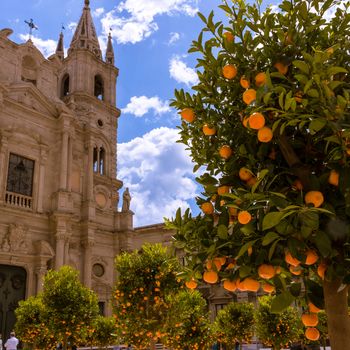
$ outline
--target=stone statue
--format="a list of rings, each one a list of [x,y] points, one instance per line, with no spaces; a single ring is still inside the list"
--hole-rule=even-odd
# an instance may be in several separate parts
[[[129,191],[129,190],[130,189],[126,188],[123,194],[123,201],[122,208],[122,212],[125,212],[130,210],[130,205],[131,197]]]

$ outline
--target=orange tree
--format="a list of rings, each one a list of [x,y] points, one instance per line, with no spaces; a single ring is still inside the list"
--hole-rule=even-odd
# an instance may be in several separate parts
[[[176,276],[180,271],[181,267],[177,259],[173,257],[168,253],[167,248],[160,245],[144,244],[141,250],[130,253],[125,252],[116,257],[116,268],[118,275],[118,280],[114,294],[113,303],[114,315],[116,319],[116,333],[123,343],[130,344],[139,349],[147,348],[153,343],[158,341],[161,342],[165,335],[163,331],[164,323],[169,306],[166,296],[171,293],[179,291],[182,286],[182,281]]]
[[[292,342],[300,340],[301,330],[301,324],[299,315],[295,308],[289,307],[278,314],[271,312],[271,303],[272,301],[270,296],[264,296],[259,299],[259,305],[255,313],[256,325],[256,332],[259,339],[261,341],[266,345],[273,346],[273,350],[279,350],[288,346]]]
[[[97,316],[93,322],[93,329],[95,330],[90,337],[92,339],[87,342],[91,345],[93,344],[97,346],[102,349],[107,349],[111,345],[119,343],[118,339],[115,335],[115,318],[111,317]]]
[[[168,302],[170,306],[166,318],[164,326],[165,338],[164,345],[169,348],[174,350],[178,349],[191,350],[205,349],[211,344],[213,339],[212,337],[208,312],[206,302],[199,291],[185,290],[172,294],[167,297]]]
[[[197,55],[198,81],[191,94],[177,89],[172,105],[179,110],[183,120],[180,129],[180,141],[189,148],[196,170],[202,167],[204,172],[196,179],[203,187],[203,194],[196,199],[204,214],[192,218],[189,212],[179,213],[168,225],[177,230],[175,237],[176,244],[188,252],[187,263],[196,272],[191,275],[198,279],[199,273],[210,272],[209,282],[216,283],[219,278],[229,280],[244,289],[257,290],[261,282],[267,282],[278,293],[272,304],[273,311],[280,311],[296,300],[305,308],[310,301],[315,305],[326,310],[332,349],[341,350],[348,346],[346,340],[350,338],[350,321],[347,312],[347,297],[350,280],[350,157],[350,78],[349,74],[350,64],[350,2],[345,1],[337,8],[338,1],[300,0],[284,0],[274,14],[270,8],[261,10],[261,1],[250,5],[243,0],[235,1],[223,0],[219,8],[224,12],[225,23],[214,21],[214,11],[207,17],[199,15],[206,25],[189,50]],[[224,265],[212,264],[213,259],[227,257]],[[327,15],[332,7],[337,9],[334,16]],[[312,329],[312,339],[320,336]]]
[[[218,312],[214,324],[214,334],[218,341],[226,345],[229,349],[233,349],[237,341],[239,342],[242,349],[242,343],[245,342],[249,343],[253,335],[254,327],[254,305],[251,303],[243,303],[231,302]]]

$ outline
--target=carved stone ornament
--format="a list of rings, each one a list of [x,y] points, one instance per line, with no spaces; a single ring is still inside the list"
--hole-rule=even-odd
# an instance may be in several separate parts
[[[7,235],[6,233],[1,243],[1,250],[7,252],[20,252],[27,253],[28,249],[28,246],[26,236],[28,229],[26,226],[19,224],[15,223],[17,224],[10,224],[8,230]]]

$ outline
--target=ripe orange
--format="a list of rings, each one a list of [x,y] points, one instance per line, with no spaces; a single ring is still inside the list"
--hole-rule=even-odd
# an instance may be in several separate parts
[[[250,84],[249,80],[244,76],[243,75],[240,79],[240,84],[242,88],[247,89],[249,88]]]
[[[225,280],[223,284],[223,287],[227,290],[233,292],[237,289],[237,286],[236,281],[226,280]]]
[[[232,261],[227,265],[226,270],[230,270],[234,268],[236,265],[236,261],[234,260]]]
[[[182,118],[188,122],[191,123],[193,122],[195,118],[195,114],[193,110],[194,109],[188,108],[184,108],[180,113]]]
[[[259,276],[264,279],[270,279],[274,277],[276,273],[275,268],[273,265],[265,264],[263,264],[259,266],[258,271]]]
[[[212,270],[213,266],[214,263],[215,266],[217,271],[218,269],[218,272],[221,268],[221,262],[215,258],[212,260],[208,260],[206,264],[206,267],[208,270]]]
[[[308,265],[313,265],[318,259],[319,258],[317,254],[314,250],[308,250],[306,253],[306,259],[305,264]]]
[[[317,269],[317,273],[321,279],[324,279],[326,270],[327,269],[327,265],[325,263],[321,263],[318,267]]]
[[[248,169],[246,167],[242,167],[241,169],[240,167],[239,174],[239,178],[244,181],[246,181],[250,180],[253,176],[252,172]]]
[[[317,326],[318,322],[318,318],[317,313],[309,313],[307,314],[303,314],[301,317],[302,323],[305,325],[303,326],[312,327]]]
[[[217,190],[218,195],[222,195],[226,193],[229,193],[230,191],[230,186],[224,185],[220,186],[219,186]]]
[[[300,191],[303,190],[303,186],[301,181],[298,179],[297,179],[293,182],[292,187]]]
[[[257,130],[262,128],[265,124],[265,120],[264,116],[260,113],[258,112],[254,112],[256,113],[252,113],[249,117],[248,123],[250,128],[253,129]]]
[[[267,143],[271,141],[273,137],[273,133],[271,129],[270,128],[265,126],[265,127],[262,128],[258,130],[258,132],[257,136],[259,141],[265,143]]]
[[[274,66],[278,71],[280,73],[283,75],[286,75],[288,71],[288,66],[280,62],[277,62]]]
[[[212,136],[216,134],[216,130],[215,127],[210,127],[206,124],[204,124],[202,129],[204,134],[207,136]]]
[[[255,101],[256,99],[256,90],[252,89],[247,89],[243,94],[243,101],[248,105]]]
[[[311,302],[310,303],[309,301],[308,306],[310,313],[317,313],[321,311],[322,310],[317,307]]]
[[[243,282],[244,288],[248,291],[256,292],[258,291],[260,287],[260,283],[256,280],[252,278],[246,278]]]
[[[205,271],[203,274],[203,280],[208,283],[213,284],[217,283],[218,279],[218,275],[217,272],[210,270],[209,271]]]
[[[222,73],[225,78],[230,80],[235,78],[237,74],[237,69],[234,65],[230,64],[226,65],[222,68]]]
[[[290,272],[294,275],[298,275],[297,276],[301,275],[302,271],[302,267],[298,266],[292,266],[292,264],[289,268]]]
[[[206,202],[201,205],[201,208],[204,214],[210,215],[213,214],[214,210],[214,208],[211,202]]]
[[[249,187],[251,187],[255,185],[257,181],[256,176],[255,178],[254,176],[250,178],[246,183]]]
[[[243,118],[242,123],[245,128],[249,127],[248,126],[249,116],[248,118],[247,116]]]
[[[312,328],[306,328],[305,334],[306,338],[313,341],[317,341],[319,339],[320,335],[320,334],[317,328],[310,327]]]
[[[285,261],[289,264],[295,267],[300,265],[300,261],[292,256],[290,252],[288,250],[285,254]]]
[[[195,289],[197,286],[197,282],[193,279],[189,280],[191,281],[186,281],[185,284],[187,288],[191,289]]]
[[[294,96],[295,101],[299,103],[303,102],[302,101],[303,92],[301,91],[297,91]]]
[[[236,283],[237,289],[239,289],[241,291],[246,291],[246,288],[244,284],[244,279],[243,281],[237,280]]]
[[[305,198],[304,199],[306,204],[312,204],[317,208],[321,206],[324,201],[324,199],[323,194],[319,191],[310,191],[305,194]]]
[[[231,147],[227,145],[223,145],[219,150],[219,153],[221,157],[227,160],[232,155],[232,151]]]
[[[237,216],[238,212],[238,209],[233,207],[228,207],[229,214],[233,216]]]
[[[226,31],[228,32],[224,32],[223,35],[223,37],[228,41],[226,42],[232,43],[234,40],[234,35],[230,32]]]
[[[243,225],[248,224],[251,220],[252,218],[251,214],[247,211],[240,211],[238,215],[238,222]]]
[[[266,74],[263,72],[258,73],[255,77],[255,82],[256,86],[260,87],[266,84]]]
[[[267,293],[273,293],[275,291],[275,287],[273,285],[266,283],[265,282],[262,286],[263,291]]]
[[[220,262],[221,266],[225,265],[226,261],[226,257],[225,256],[214,258]]]
[[[334,169],[330,172],[328,180],[329,184],[336,186],[340,185],[339,184],[339,173],[335,170]]]

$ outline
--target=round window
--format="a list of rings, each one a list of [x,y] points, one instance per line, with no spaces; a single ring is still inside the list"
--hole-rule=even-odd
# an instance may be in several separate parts
[[[97,263],[95,264],[94,264],[92,269],[95,276],[100,277],[102,277],[103,276],[105,271],[104,272],[104,268],[102,264]]]
[[[103,127],[104,124],[102,120],[100,119],[98,119],[97,123],[99,127]]]

